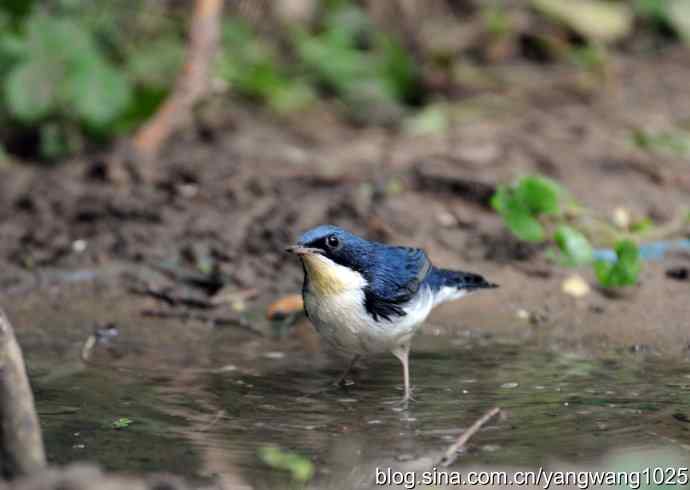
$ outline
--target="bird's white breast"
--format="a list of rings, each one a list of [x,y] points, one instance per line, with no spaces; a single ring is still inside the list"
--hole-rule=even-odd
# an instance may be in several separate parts
[[[391,317],[391,321],[380,318],[377,322],[366,310],[364,304],[365,299],[364,292],[367,282],[363,276],[357,272],[337,264],[329,259],[320,255],[310,255],[303,258],[308,277],[308,286],[304,293],[305,308],[312,322],[321,336],[335,348],[350,354],[365,354],[389,351],[403,343],[408,342],[429,314],[434,304],[434,298],[429,286],[424,286],[411,302],[402,306],[407,315],[400,317]]]
[[[450,301],[452,301],[463,297],[467,294],[467,290],[459,289],[454,287],[444,286],[437,292],[434,298],[434,306]]]

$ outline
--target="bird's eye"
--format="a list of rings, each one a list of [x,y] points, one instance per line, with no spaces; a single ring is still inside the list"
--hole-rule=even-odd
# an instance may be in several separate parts
[[[329,248],[333,250],[338,248],[339,247],[341,243],[339,239],[335,235],[331,235],[326,238],[326,244]]]

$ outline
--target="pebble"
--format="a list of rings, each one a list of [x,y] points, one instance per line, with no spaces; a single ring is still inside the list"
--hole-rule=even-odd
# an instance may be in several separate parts
[[[583,297],[590,293],[591,289],[588,283],[580,276],[576,274],[569,277],[562,282],[561,288],[564,293],[574,297],[579,298]]]
[[[612,219],[615,225],[622,229],[627,229],[630,225],[630,214],[628,210],[622,207],[616,207],[613,212]]]
[[[79,240],[75,240],[72,244],[72,247],[73,251],[77,253],[81,253],[85,251],[88,245],[88,241],[81,239],[77,239]]]

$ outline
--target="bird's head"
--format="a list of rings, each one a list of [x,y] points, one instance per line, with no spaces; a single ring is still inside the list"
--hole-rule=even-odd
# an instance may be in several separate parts
[[[366,285],[364,274],[372,257],[373,244],[347,231],[332,225],[322,225],[308,231],[301,236],[296,245],[288,247],[287,251],[299,256],[304,266],[307,281],[315,293],[325,295],[336,294],[347,290],[360,289]]]

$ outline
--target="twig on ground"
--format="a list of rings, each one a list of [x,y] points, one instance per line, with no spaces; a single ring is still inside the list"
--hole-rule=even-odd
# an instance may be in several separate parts
[[[196,321],[208,323],[214,326],[236,326],[242,328],[260,336],[264,336],[263,332],[255,327],[249,322],[243,318],[239,317],[226,317],[205,315],[193,312],[180,312],[145,309],[141,311],[142,316],[154,318],[179,319],[185,321]]]
[[[44,447],[38,417],[35,410],[33,394],[29,383],[21,350],[16,340],[13,328],[0,307],[0,460],[2,464],[2,475],[11,479],[21,476],[31,475],[44,468],[46,464]]]
[[[444,455],[440,460],[439,465],[444,466],[448,466],[453,463],[460,451],[463,450],[469,439],[485,425],[488,421],[501,412],[500,407],[494,407],[488,411],[466,430],[460,436],[451,446],[449,446]]]
[[[211,301],[189,295],[178,294],[170,288],[156,288],[146,285],[144,286],[131,286],[128,290],[130,293],[148,296],[152,297],[171,306],[184,306],[192,308],[207,309],[212,309],[218,306]]]

